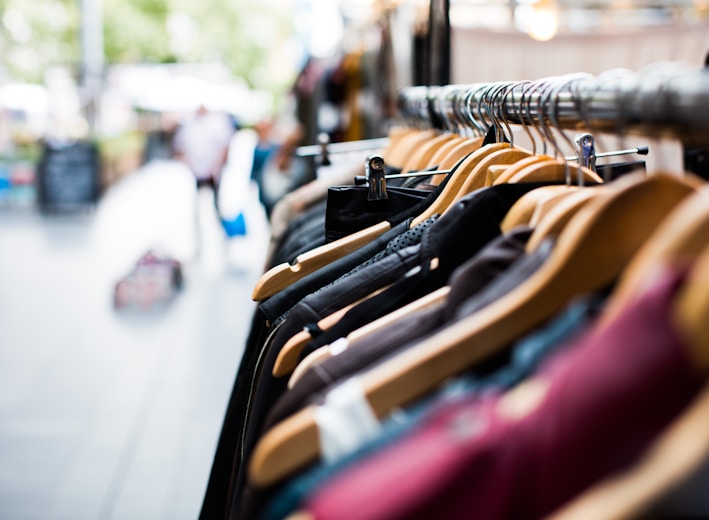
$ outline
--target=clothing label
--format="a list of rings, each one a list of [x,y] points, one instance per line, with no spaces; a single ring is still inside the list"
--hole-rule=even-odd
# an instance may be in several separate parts
[[[340,338],[330,344],[329,349],[332,356],[336,356],[340,354],[345,351],[348,347],[348,342],[347,338]]]
[[[327,462],[334,462],[355,450],[369,440],[377,436],[380,429],[380,424],[366,399],[362,386],[357,378],[351,378],[328,393],[324,404],[316,408],[315,417],[319,432],[322,457]]]

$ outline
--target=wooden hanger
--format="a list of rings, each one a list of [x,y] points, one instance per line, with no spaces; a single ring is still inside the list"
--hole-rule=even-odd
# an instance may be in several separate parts
[[[495,180],[513,165],[493,165],[488,168],[485,183],[488,186],[492,186]]]
[[[436,162],[432,159],[432,163],[430,166],[438,165],[438,170],[452,170],[462,159],[471,154],[482,146],[483,137],[477,137],[475,138],[467,138],[458,142],[444,154],[440,157],[435,158]],[[440,175],[432,176],[431,184],[435,185],[439,185],[445,177]]]
[[[521,160],[514,164],[512,168],[502,173],[492,184],[496,185],[506,182],[523,182],[560,181],[566,179],[567,168],[571,168],[570,175],[573,182],[577,179],[579,167],[580,168],[585,182],[601,183],[602,179],[594,172],[575,163],[568,164],[564,160],[546,159],[542,155]],[[502,224],[502,230],[509,229],[518,225],[531,223],[535,224],[559,202],[576,189],[574,186],[549,186],[536,189],[526,194],[511,208]],[[534,216],[535,221],[531,222]]]
[[[444,286],[396,310],[353,331],[346,336],[348,346],[356,347],[356,343],[363,340],[370,335],[390,325],[403,317],[415,312],[421,311],[434,305],[444,302],[450,292],[450,286]],[[318,349],[307,356],[297,365],[292,374],[288,384],[290,389],[296,383],[299,378],[313,366],[332,356],[329,344]]]
[[[315,366],[336,355],[331,351],[330,344],[317,349],[306,356],[296,367],[290,376],[287,384],[288,389],[292,389],[303,376],[311,369]]]
[[[415,149],[413,149],[411,154],[407,159],[402,168],[402,173],[408,173],[414,171],[418,171],[427,168],[431,159],[442,146],[456,137],[454,134],[446,133],[435,136],[423,142]]]
[[[305,347],[313,338],[310,332],[306,330],[301,330],[289,339],[280,350],[273,366],[272,373],[273,377],[283,377],[290,374],[298,364],[300,355]],[[318,321],[317,327],[322,330],[326,330],[337,323],[353,305],[350,305],[335,312]]]
[[[467,156],[454,172],[446,185],[431,206],[425,210],[417,217],[412,222],[411,227],[415,226],[436,214],[442,214],[456,199],[456,195],[464,183],[467,175],[473,170],[476,165],[488,155],[496,151],[510,147],[508,143],[494,143],[483,146]]]
[[[317,247],[298,256],[293,264],[283,263],[275,266],[262,275],[255,285],[251,298],[256,301],[261,301],[288,287],[301,278],[332,262],[349,254],[369,243],[377,237],[391,229],[390,223],[386,220],[377,224],[322,246]]]
[[[553,186],[546,186],[539,189],[546,190],[552,195],[539,201],[532,214],[529,221],[529,226],[536,227],[551,211],[555,207],[569,195],[579,190],[589,189],[577,186],[555,186],[559,189],[555,191],[549,189]]]
[[[509,181],[514,175],[528,166],[544,161],[553,159],[553,157],[546,155],[532,155],[511,165],[503,172],[499,176],[495,177],[493,172],[488,169],[489,180],[487,181],[492,183],[489,185],[494,185],[508,183]]]
[[[370,407],[377,417],[384,418],[394,409],[423,396],[449,377],[459,374],[521,336],[556,313],[576,295],[601,288],[612,282],[633,255],[671,208],[694,189],[679,178],[665,175],[656,175],[650,177],[634,178],[634,182],[596,198],[573,218],[562,231],[549,259],[537,272],[511,292],[469,317],[428,338],[406,351],[364,373],[358,378]],[[257,486],[269,485],[278,481],[293,471],[318,458],[320,453],[318,428],[315,419],[315,406],[300,411],[277,425],[264,435],[256,447],[249,465],[249,479]]]
[[[466,177],[465,181],[456,195],[455,201],[478,189],[487,186],[486,181],[489,167],[495,165],[500,165],[513,164],[531,156],[532,152],[509,145],[489,154],[477,163],[472,170]]]
[[[530,224],[533,216],[538,207],[547,200],[565,195],[578,188],[574,186],[556,185],[550,186],[543,186],[530,191],[522,196],[512,206],[505,216],[501,224],[501,230],[505,233],[516,227]]]
[[[309,512],[305,511],[296,511],[286,517],[286,520],[316,520]]]
[[[410,127],[399,126],[393,127],[387,132],[389,140],[389,142],[381,151],[383,157],[392,157],[397,147],[401,145],[401,141],[408,135],[420,132],[422,130]]]
[[[275,377],[282,377],[288,375],[294,370],[298,363],[302,350],[313,338],[310,332],[306,330],[302,330],[290,338],[283,346],[279,352],[275,361],[272,373]],[[362,302],[379,294],[388,288],[388,286],[376,290],[363,298],[332,313],[318,321],[317,325],[320,330],[327,330],[339,322],[342,317],[352,308]]]
[[[411,155],[414,150],[435,136],[435,131],[430,129],[418,130],[404,135],[394,143],[390,143],[389,147],[386,148],[382,154],[387,164],[393,167],[403,167],[407,160]]]
[[[613,297],[609,299],[600,318],[600,324],[608,324],[626,307],[629,302],[655,274],[655,266],[662,263],[670,263],[688,265],[709,243],[709,187],[700,179],[688,174],[684,179],[689,182],[697,182],[698,190],[679,205],[667,216],[624,271],[613,293]]]
[[[570,169],[570,179],[572,183],[576,183],[579,170],[583,176],[584,182],[591,183],[603,183],[603,179],[590,169],[581,166],[573,162],[570,163],[562,159],[554,160],[541,161],[530,165],[518,171],[509,177],[506,182],[514,183],[527,182],[562,181],[566,179],[566,174]],[[495,182],[499,184],[500,178]],[[506,178],[508,172],[504,172]]]
[[[695,262],[691,270],[687,281],[682,288],[676,300],[673,310],[674,317],[679,326],[682,335],[688,344],[691,356],[696,367],[704,372],[709,371],[709,289],[709,246],[705,248]]]
[[[562,181],[566,179],[566,167],[563,161],[549,160],[551,161],[541,161],[531,164],[519,171],[508,179],[508,183],[555,181]],[[500,151],[496,157],[494,153],[476,167],[476,171],[467,178],[458,195],[459,198],[485,185],[484,183],[487,179],[487,169],[498,161],[512,160],[515,156],[520,159],[512,164],[530,159],[530,152],[522,151],[516,154],[511,153],[503,155]],[[602,182],[601,178],[589,169],[581,168],[586,182]],[[511,150],[505,150],[505,152],[513,152]],[[502,175],[507,177],[506,173]]]
[[[581,189],[569,194],[554,207],[549,212],[536,226],[525,247],[527,252],[533,252],[546,238],[558,236],[560,232],[577,213],[592,200],[596,197],[603,194],[603,189]]]
[[[438,166],[443,158],[453,149],[466,139],[458,134],[453,134],[453,138],[443,143],[435,152],[426,165],[424,169],[427,169]]]

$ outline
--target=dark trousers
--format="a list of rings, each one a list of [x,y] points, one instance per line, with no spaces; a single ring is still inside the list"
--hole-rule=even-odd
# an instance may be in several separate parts
[[[200,178],[196,179],[196,186],[198,190],[203,187],[208,187],[212,190],[214,199],[214,204],[218,211],[218,201],[219,181],[213,176],[206,178]]]

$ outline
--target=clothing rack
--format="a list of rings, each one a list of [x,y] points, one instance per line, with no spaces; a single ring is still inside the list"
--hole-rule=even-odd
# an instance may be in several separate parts
[[[296,155],[300,157],[310,157],[322,155],[324,150],[328,154],[350,153],[350,152],[374,150],[384,147],[389,143],[389,138],[375,138],[363,140],[343,142],[331,143],[326,142],[318,144],[301,146],[296,149]]]
[[[673,137],[696,144],[709,144],[709,69],[694,70],[677,64],[663,64],[637,73],[624,70],[613,70],[598,76],[579,74],[545,78],[533,81],[515,81],[427,87],[407,87],[400,91],[399,107],[403,115],[438,126],[441,122],[450,129],[465,127],[486,131],[491,127],[501,131],[506,124],[518,124],[565,129],[586,129],[596,132],[610,131],[617,133],[648,134]]]
[[[467,128],[486,133],[491,125],[518,124],[552,126],[563,129],[587,129],[592,131],[675,137],[690,145],[709,145],[709,69],[688,69],[678,64],[664,64],[637,73],[626,70],[611,70],[601,75],[573,74],[528,81],[508,81],[457,85],[404,87],[399,94],[399,110],[403,117],[432,127],[453,129]],[[295,154],[301,157],[374,150],[387,145],[390,140],[385,137],[352,142],[322,143],[298,147]]]

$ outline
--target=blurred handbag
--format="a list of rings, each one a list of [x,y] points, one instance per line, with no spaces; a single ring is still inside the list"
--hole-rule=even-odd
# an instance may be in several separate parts
[[[113,305],[116,310],[125,310],[148,311],[165,309],[174,298],[183,285],[182,267],[180,262],[163,255],[159,255],[152,251],[148,251],[138,261],[133,269],[115,284],[113,299]]]
[[[226,234],[229,238],[237,236],[244,236],[247,234],[247,230],[246,223],[243,211],[241,211],[234,217],[229,219],[222,216],[220,219],[224,230]]]

